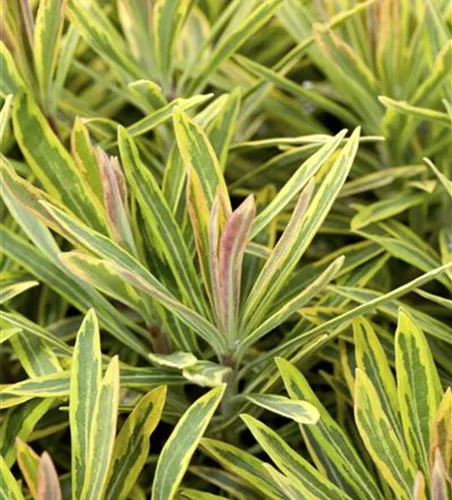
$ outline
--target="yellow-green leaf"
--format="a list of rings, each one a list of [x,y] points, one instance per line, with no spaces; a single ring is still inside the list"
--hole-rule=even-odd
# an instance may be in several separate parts
[[[422,331],[406,311],[400,309],[395,342],[396,368],[398,387],[398,398],[406,443],[411,462],[428,477],[429,471],[429,451],[431,431],[437,409],[442,395],[442,391],[440,382],[429,346]]]
[[[315,406],[305,401],[290,399],[284,396],[267,394],[253,394],[247,396],[247,399],[256,405],[295,421],[300,424],[315,424],[319,419],[320,415]]]
[[[161,451],[157,465],[152,490],[152,500],[171,500],[175,495],[192,456],[213,415],[221,400],[225,389],[224,385],[213,389],[193,403],[180,419]]]
[[[166,396],[166,386],[161,386],[151,391],[141,398],[123,425],[115,443],[105,498],[109,500],[125,500],[128,496],[131,489],[136,483],[140,473],[147,460],[149,451],[149,437],[155,429],[160,420]]]
[[[389,485],[398,499],[403,500],[410,500],[417,470],[416,466],[411,462],[406,453],[404,445],[398,438],[390,422],[384,412],[376,390],[364,372],[357,368],[355,384],[355,419],[361,437],[367,449],[380,473]]]

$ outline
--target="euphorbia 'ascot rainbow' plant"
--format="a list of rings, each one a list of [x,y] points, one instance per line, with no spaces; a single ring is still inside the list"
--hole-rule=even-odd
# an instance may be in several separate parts
[[[223,0],[0,0],[0,173],[1,177],[0,276],[0,482],[11,498],[211,500],[277,498],[440,498],[448,488],[450,454],[447,433],[450,404],[452,330],[449,326],[451,278],[450,84],[451,30],[447,0],[420,2],[379,1]],[[279,470],[262,461],[265,451]]]
[[[89,140],[79,123],[73,128],[74,159],[93,158],[89,176],[96,175],[105,207],[104,231],[97,231],[75,215],[62,210],[56,202],[17,177],[4,158],[2,168],[10,205],[27,201],[28,205],[22,209],[35,209],[44,222],[70,240],[90,250],[95,256],[78,251],[60,255],[60,260],[81,279],[137,310],[152,328],[156,309],[148,299],[138,296],[129,285],[144,292],[168,309],[178,319],[176,329],[163,315],[164,329],[169,338],[154,344],[162,363],[171,366],[171,358],[165,358],[168,350],[199,353],[199,339],[205,341],[217,356],[217,361],[228,366],[237,364],[248,348],[282,323],[318,293],[334,278],[344,259],[339,257],[303,289],[275,308],[276,298],[318,229],[343,185],[357,150],[359,130],[354,133],[340,152],[336,151],[344,136],[343,132],[328,140],[314,155],[304,162],[270,204],[256,216],[255,202],[252,195],[233,211],[219,162],[211,145],[202,130],[181,111],[176,110],[174,121],[179,150],[187,171],[187,205],[193,232],[187,241],[152,174],[145,168],[133,139],[124,128],[119,130],[118,144],[125,177],[136,198],[142,214],[146,232],[154,241],[154,252],[161,257],[171,272],[161,281],[138,261],[142,260],[134,240],[124,193],[124,181],[116,159],[109,159],[101,149],[89,150]],[[286,229],[273,250],[252,242],[292,200],[302,190]],[[266,262],[255,269],[255,283],[246,297],[242,297],[241,276],[245,252]],[[20,107],[25,99],[30,105],[30,98],[21,96],[14,117],[18,128],[30,125],[30,117],[21,114]],[[189,248],[194,240],[202,279],[201,284]],[[41,117],[44,138],[55,143],[57,139]],[[83,194],[93,208],[97,203],[94,193],[87,191]],[[323,168],[325,172],[319,186],[315,186],[314,175]],[[32,160],[37,152],[23,140],[22,144]],[[76,204],[77,213],[88,217],[86,207]],[[180,332],[180,322],[192,330]],[[79,178],[81,192],[86,179]],[[65,188],[69,198],[73,185]],[[159,356],[153,355],[153,361],[158,362]],[[64,153],[68,163],[73,161]]]

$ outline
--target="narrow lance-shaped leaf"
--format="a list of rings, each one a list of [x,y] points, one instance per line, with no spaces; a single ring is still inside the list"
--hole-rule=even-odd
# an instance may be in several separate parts
[[[196,124],[181,110],[176,108],[173,115],[174,125],[178,147],[183,161],[189,173],[191,169],[195,170],[200,181],[203,194],[207,201],[209,213],[211,209],[218,189],[225,200],[226,205],[230,210],[230,205],[229,196],[221,168],[212,146],[202,129]]]
[[[403,438],[401,432],[401,427],[400,415],[398,405],[396,384],[387,358],[382,346],[377,337],[370,323],[364,317],[353,321],[353,327],[355,347],[356,364],[369,378],[378,394],[383,410],[401,442],[403,442]]]
[[[19,406],[8,411],[4,418],[0,427],[0,454],[6,462],[7,466],[12,466],[16,458],[15,448],[14,447],[16,437],[27,441],[39,422],[49,410],[53,403],[53,399],[43,400],[36,399],[32,401],[27,401],[19,398],[17,402]],[[6,404],[8,408],[8,396],[3,388],[0,400],[1,407]]]
[[[255,395],[248,395],[247,399],[256,405],[295,421],[300,424],[315,424],[318,420],[320,416],[316,408],[311,404],[304,401],[300,401],[277,395],[265,394],[257,394]]]
[[[255,33],[270,19],[283,0],[264,0],[236,27],[229,34],[219,41],[214,51],[202,68],[198,72],[187,90],[189,93],[202,86],[208,77],[221,63],[232,55],[236,51]]]
[[[426,158],[423,158],[424,162],[428,165],[446,190],[449,196],[452,198],[452,181],[450,180],[442,173],[439,170],[433,163],[430,159]]]
[[[74,350],[70,386],[69,414],[71,435],[72,465],[72,482],[73,498],[80,498],[84,485],[87,480],[90,439],[91,435],[91,426],[94,421],[94,411],[101,384],[101,357],[99,329],[95,313],[91,310],[86,316],[79,330]]]
[[[436,411],[439,405],[442,394],[441,386],[430,349],[423,333],[411,318],[407,312],[400,309],[395,342],[396,360],[396,368],[398,387],[398,399],[407,446],[412,463],[428,477],[429,471],[429,448],[431,431]]]
[[[446,113],[411,105],[405,101],[398,101],[385,96],[380,96],[379,101],[385,106],[390,109],[394,109],[400,113],[433,122],[447,128],[452,128],[452,124],[450,116]]]
[[[281,358],[277,358],[277,365],[287,391],[292,399],[304,400],[314,405],[320,413],[320,419],[316,425],[300,427],[308,445],[309,450],[314,460],[326,473],[329,479],[350,496],[365,500],[369,497],[382,500],[383,497],[374,479],[364,465],[355,448],[339,425],[335,422],[316,396],[303,375],[291,364]],[[322,453],[317,452],[320,448]]]
[[[24,497],[22,493],[19,485],[13,475],[8,468],[6,463],[2,456],[0,456],[0,494],[2,498],[9,499],[20,500],[24,500]]]
[[[133,188],[147,223],[155,240],[156,244],[162,252],[172,270],[182,296],[185,296],[188,303],[194,305],[199,312],[203,312],[205,307],[201,299],[202,293],[199,284],[196,270],[181,231],[156,181],[150,172],[144,165],[140,158],[137,148],[133,140],[122,126],[119,130],[119,144],[122,160],[128,180]]]
[[[340,256],[331,264],[311,283],[306,285],[302,291],[291,300],[286,303],[245,338],[240,346],[242,350],[258,341],[263,336],[281,324],[319,293],[336,277],[344,262],[344,257]]]
[[[125,185],[125,180],[118,161],[116,157],[109,157],[101,148],[96,147],[96,157],[98,162],[103,194],[103,203],[105,210],[105,215],[111,232],[116,242],[123,247],[133,255],[137,253],[129,221],[129,216],[127,208],[127,195]]]
[[[52,80],[54,75],[60,44],[62,30],[65,17],[65,12],[67,0],[43,0],[39,2],[34,33],[34,49],[35,65],[42,102],[48,112],[53,112]]]
[[[141,299],[135,289],[129,284],[125,282],[108,265],[106,261],[78,251],[72,251],[59,254],[59,258],[63,265],[73,273],[77,278],[82,280],[135,310],[142,312],[143,306]]]
[[[53,335],[43,328],[27,319],[27,318],[17,313],[8,313],[4,311],[0,311],[0,320],[6,321],[15,327],[18,327],[32,335],[36,336],[48,344],[58,349],[63,353],[71,355],[73,350],[64,342],[57,337]]]
[[[13,95],[17,93],[20,89],[24,87],[24,83],[19,73],[12,55],[2,40],[0,40],[0,66],[2,69],[2,78],[0,81],[0,94],[4,97],[11,94]]]
[[[354,160],[357,151],[360,132],[360,128],[357,128],[327,173],[308,207],[305,206],[310,198],[309,194],[313,186],[305,188],[306,195],[300,200],[284,233],[261,272],[248,298],[243,315],[243,322],[250,331],[268,310],[274,297],[279,291],[312,240],[329,211],[336,197],[343,185]]]
[[[405,211],[410,208],[425,202],[429,194],[416,191],[414,192],[403,192],[388,199],[375,202],[360,209],[351,222],[351,230],[357,230],[367,226],[372,223],[378,222],[387,219]]]
[[[161,451],[157,465],[152,490],[152,500],[170,500],[174,497],[192,456],[213,415],[221,400],[225,389],[224,385],[213,389],[193,403],[180,419]]]
[[[72,159],[53,131],[31,96],[22,92],[15,99],[13,110],[13,120],[15,137],[27,161],[34,173],[50,194],[67,205],[67,207],[95,228],[102,230],[104,226],[96,207],[85,188],[80,174]],[[64,170],[64,175],[60,174]]]
[[[306,460],[298,454],[273,430],[249,415],[242,414],[241,417],[255,438],[263,449],[270,457],[278,468],[285,474],[297,483],[302,490],[303,498],[311,500],[331,500],[332,498],[340,500],[350,499],[350,497],[331,482],[327,480],[321,473]]]
[[[37,485],[37,500],[62,500],[62,494],[57,472],[50,456],[46,451],[40,456]]]
[[[13,96],[12,94],[8,94],[5,99],[2,107],[0,113],[0,142],[1,150],[3,150],[3,141],[7,136],[9,120],[12,107]]]
[[[452,263],[449,263],[419,277],[385,294],[377,295],[359,306],[319,325],[299,335],[266,353],[255,361],[261,363],[264,359],[266,360],[285,352],[293,352],[298,345],[304,343],[326,331],[332,332],[329,336],[325,337],[323,341],[319,343],[319,346],[324,344],[338,335],[346,325],[355,318],[375,309],[380,306],[389,302],[419,287],[435,278],[439,273],[443,273],[452,267]],[[253,367],[253,364],[248,364],[247,369]],[[444,341],[449,337],[445,336]],[[296,360],[296,354],[293,359]]]
[[[10,284],[6,286],[2,286],[0,290],[0,305],[7,301],[33,287],[34,287],[40,284],[36,281],[25,281],[13,284]]]
[[[76,0],[68,0],[68,14],[71,21],[78,29],[82,35],[93,49],[108,60],[123,79],[127,80],[140,78],[140,71],[138,66],[129,53],[126,44],[100,6],[95,2],[89,2],[88,6],[85,2],[80,2]]]
[[[265,293],[273,284],[277,272],[284,267],[285,261],[289,258],[291,248],[294,244],[296,235],[300,233],[304,217],[307,211],[314,190],[315,182],[314,178],[312,178],[302,192],[293,211],[291,218],[282,235],[269,258],[266,262],[257,279],[249,295],[244,308],[242,323],[246,329],[245,331],[249,331],[264,316],[265,298]],[[253,307],[253,317],[251,317],[251,310]],[[268,310],[269,304],[266,308]]]
[[[92,419],[90,427],[88,461],[86,473],[80,498],[82,500],[96,500],[103,497],[106,489],[108,476],[112,459],[116,429],[119,399],[119,360],[116,355],[111,361],[103,378],[92,415]]]
[[[235,88],[228,97],[228,98],[219,115],[215,120],[211,128],[209,128],[209,139],[213,147],[223,172],[226,168],[226,164],[229,148],[233,140],[236,121],[240,109],[241,97],[241,92],[240,88]]]
[[[103,189],[99,166],[94,149],[92,144],[87,126],[82,121],[79,117],[76,117],[71,133],[71,148],[72,156],[77,166],[85,180],[87,188],[91,190],[98,204],[103,205]]]
[[[183,369],[182,373],[185,378],[192,383],[196,384],[203,387],[214,387],[219,386],[225,383],[232,372],[232,368],[209,361],[197,361],[196,363],[186,367]]]
[[[431,468],[433,467],[435,459],[436,450],[438,449],[441,454],[448,469],[449,476],[452,477],[452,389],[449,387],[445,393],[436,413],[431,431],[429,463]]]
[[[269,498],[273,500],[286,500],[280,489],[270,477],[264,466],[265,464],[250,453],[226,443],[211,439],[203,438],[201,442],[202,449],[226,468],[245,481],[264,495],[265,498]]]
[[[331,138],[315,153],[304,162],[278,192],[269,205],[257,215],[252,231],[252,239],[256,236],[281,212],[308,182],[331,157],[346,134],[346,130],[343,130],[335,136]]]
[[[245,249],[248,243],[251,229],[254,220],[256,207],[253,196],[249,196],[231,215],[226,222],[219,244],[219,261],[218,265],[219,287],[219,296],[218,301],[221,305],[223,327],[229,338],[231,343],[238,337],[238,317],[240,302],[242,268]]]
[[[399,499],[410,500],[417,470],[406,454],[404,446],[399,440],[382,408],[378,395],[369,379],[363,371],[357,368],[355,386],[355,418],[360,435],[377,468]]]
[[[16,442],[17,462],[23,477],[33,498],[36,498],[37,490],[40,459],[37,453],[20,438],[16,438]]]
[[[157,0],[154,5],[152,16],[152,24],[153,46],[155,54],[155,60],[159,69],[160,79],[164,90],[168,93],[171,83],[172,62],[174,57],[173,50],[177,39],[191,3],[191,0]]]
[[[189,352],[174,352],[170,354],[161,354],[149,353],[148,356],[151,362],[157,365],[171,368],[182,369],[193,365],[197,363],[197,358],[193,354]]]
[[[173,298],[169,291],[148,271],[131,256],[109,239],[86,226],[75,218],[50,205],[43,202],[46,209],[61,226],[83,245],[95,253],[107,258],[106,262],[123,278],[131,284],[152,296],[180,318],[184,322],[191,327],[210,344],[214,348],[224,348],[224,340],[217,336],[217,331],[211,323],[194,311]]]
[[[128,496],[130,491],[136,483],[140,473],[148,458],[149,448],[149,438],[159,422],[165,401],[166,393],[166,387],[162,386],[151,391],[141,398],[125,422],[115,442],[109,477],[105,496],[106,500],[125,500]]]

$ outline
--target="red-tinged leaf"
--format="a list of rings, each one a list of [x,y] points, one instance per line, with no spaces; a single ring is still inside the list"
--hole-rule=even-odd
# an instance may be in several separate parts
[[[131,230],[128,219],[126,204],[127,195],[125,181],[117,157],[109,157],[101,148],[96,147],[96,155],[99,167],[103,191],[103,195],[106,217],[108,221],[109,227],[116,242],[131,252],[135,254],[135,246]]]
[[[45,451],[40,458],[40,462],[38,476],[37,496],[37,500],[62,500],[62,495],[58,475],[50,455]]]
[[[223,325],[225,329],[233,339],[237,336],[236,332],[240,297],[242,266],[245,249],[250,235],[252,225],[255,219],[256,209],[254,198],[251,194],[231,215],[227,221],[226,225],[221,237],[219,252],[219,271],[220,295],[222,303],[223,321]]]

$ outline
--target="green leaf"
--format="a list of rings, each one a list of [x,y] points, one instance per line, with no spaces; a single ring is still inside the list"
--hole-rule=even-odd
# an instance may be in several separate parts
[[[241,98],[241,92],[240,88],[236,88],[231,92],[226,101],[219,114],[209,129],[209,139],[223,171],[225,170],[229,149],[234,136],[235,125],[240,110]]]
[[[207,201],[209,213],[213,205],[217,191],[219,190],[225,201],[228,208],[230,208],[229,196],[220,165],[213,148],[202,129],[196,124],[181,110],[176,108],[173,115],[174,125],[178,147],[189,176],[189,183],[190,181],[191,170],[195,171],[201,183],[203,193]]]
[[[345,493],[354,498],[366,499],[370,497],[376,499],[382,499],[383,497],[373,478],[362,462],[355,448],[343,430],[332,418],[316,396],[303,375],[292,365],[281,358],[276,358],[277,365],[287,391],[291,399],[308,401],[320,412],[320,419],[316,425],[302,427],[301,429],[309,450],[315,463],[324,470],[328,478]]]
[[[159,354],[149,353],[148,356],[151,362],[159,366],[161,366],[179,369],[183,369],[196,364],[197,359],[192,353],[186,352],[174,352],[170,354]]]
[[[80,500],[96,500],[104,495],[107,484],[108,475],[112,457],[116,432],[117,417],[119,398],[119,361],[116,355],[111,361],[108,367],[98,392],[93,412],[90,426],[88,460],[81,493]]]
[[[39,456],[34,452],[32,448],[25,443],[22,439],[16,437],[16,444],[17,462],[23,477],[33,498],[36,498],[39,466]]]
[[[96,314],[91,309],[86,316],[77,335],[76,343],[74,348],[73,361],[70,378],[70,394],[69,413],[71,437],[73,498],[80,498],[89,473],[90,443],[94,426],[95,409],[99,396],[101,384],[101,354],[99,330]]]
[[[51,334],[37,324],[35,324],[23,316],[17,313],[8,313],[4,311],[0,311],[0,320],[8,322],[11,326],[20,328],[24,331],[41,339],[48,344],[53,346],[63,353],[71,355],[73,350],[65,343],[60,340],[55,336]]]
[[[387,357],[379,340],[374,331],[370,322],[363,317],[353,321],[353,326],[356,362],[357,367],[365,373],[374,387],[379,399],[384,413],[401,442],[403,442],[402,432],[402,428],[398,403],[396,384]]]
[[[196,363],[184,368],[182,374],[188,380],[193,383],[203,387],[214,387],[219,386],[225,383],[232,370],[230,367],[224,366],[208,361],[197,361]]]
[[[226,500],[226,497],[204,492],[199,490],[185,488],[178,492],[178,499],[183,500]]]
[[[293,400],[283,396],[267,394],[253,394],[247,396],[247,399],[256,405],[295,421],[300,424],[314,424],[318,421],[320,414],[314,406],[304,401]]]
[[[252,232],[252,238],[256,237],[291,201],[307,183],[332,156],[346,133],[345,129],[335,136],[329,139],[316,153],[308,158],[296,171],[278,192],[275,197],[268,206],[257,215]]]
[[[137,147],[124,128],[120,127],[118,140],[122,160],[128,180],[140,205],[145,220],[152,234],[156,247],[162,252],[172,271],[173,275],[179,286],[180,293],[190,305],[194,305],[197,311],[202,313],[205,309],[205,305],[201,299],[202,293],[199,283],[196,270],[182,233],[165,199],[161,190],[153,176],[140,159]]]
[[[34,44],[33,51],[34,55],[36,72],[42,101],[47,111],[53,111],[53,106],[52,81],[55,71],[60,45],[61,37],[65,15],[67,0],[41,0],[37,12],[34,33]]]
[[[2,69],[2,78],[0,81],[0,96],[5,97],[11,94],[15,95],[19,90],[25,86],[16,66],[13,56],[6,46],[4,42],[0,39],[0,66]]]
[[[100,6],[95,2],[86,3],[75,0],[68,0],[68,15],[72,23],[76,27],[92,48],[111,63],[122,79],[126,80],[137,79],[141,78],[141,71],[131,55],[126,45],[116,29],[105,14]]]
[[[149,438],[159,422],[165,402],[166,392],[166,386],[161,386],[151,391],[141,398],[123,425],[115,443],[105,498],[109,500],[125,500],[128,496],[131,489],[136,483],[140,473],[147,460],[149,451]]]
[[[229,33],[220,40],[205,64],[199,70],[197,67],[196,76],[191,83],[188,89],[188,93],[192,93],[194,89],[201,87],[218,66],[235,52],[250,38],[272,17],[282,0],[265,0],[259,4],[257,8],[253,9],[246,18],[242,20],[238,26],[234,26],[230,33]]]
[[[306,304],[326,287],[336,276],[342,266],[344,261],[344,256],[339,257],[331,264],[311,283],[306,283],[301,292],[293,298],[284,303],[284,305],[273,314],[245,338],[241,345],[243,350],[257,341],[263,336],[274,329],[281,324],[293,314]]]
[[[29,335],[21,330],[18,334],[11,338],[10,341],[15,353],[19,360],[23,368],[31,378],[62,371],[59,361],[52,348],[41,339],[35,336]]]
[[[23,496],[19,485],[12,474],[9,470],[2,456],[0,456],[0,493],[1,497],[5,499],[24,500],[24,496]]]
[[[382,408],[380,400],[376,391],[366,374],[357,368],[355,386],[355,418],[360,435],[379,472],[388,483],[396,496],[402,500],[410,500],[416,474],[416,467],[410,461],[405,451],[404,446],[397,437],[396,433]]]
[[[271,358],[280,353],[291,351],[299,344],[315,337],[326,331],[332,332],[320,345],[333,338],[353,319],[377,308],[382,306],[414,289],[419,287],[435,278],[437,274],[444,272],[452,267],[452,263],[449,263],[419,277],[385,294],[379,294],[373,291],[371,298],[367,295],[362,304],[357,307],[327,321],[297,336],[265,354],[265,359]],[[451,338],[449,334],[444,335],[440,334],[439,337],[446,341]],[[261,363],[264,357],[257,360]]]
[[[105,293],[138,311],[142,311],[143,307],[142,301],[134,288],[123,280],[109,266],[107,262],[79,251],[72,251],[59,254],[59,258],[62,264],[78,279],[82,280]]]
[[[178,39],[182,25],[187,15],[191,2],[190,0],[157,0],[154,5],[152,16],[152,25],[153,45],[156,61],[160,76],[160,82],[167,93],[170,89],[172,80],[171,76],[172,68],[172,62],[174,58],[174,49],[177,38]]]
[[[403,193],[393,196],[388,199],[376,202],[361,209],[358,212],[353,218],[351,222],[351,229],[354,230],[362,229],[372,223],[387,219],[405,211],[412,207],[426,202],[428,198],[428,193],[412,192],[414,193]]]
[[[325,176],[311,203],[309,203],[310,195],[314,184],[308,184],[293,213],[291,219],[276,246],[271,256],[267,261],[257,279],[245,305],[243,315],[243,323],[249,332],[263,318],[270,307],[272,301],[290,275],[299,260],[309,245],[329,211],[336,197],[343,185],[354,160],[357,150],[360,131],[358,127],[354,132],[344,148]]]
[[[424,162],[429,166],[435,175],[446,190],[450,197],[452,198],[452,181],[451,181],[442,173],[439,170],[428,158],[423,158]]]
[[[35,281],[24,281],[13,284],[10,284],[5,286],[1,286],[0,295],[0,305],[7,301],[29,289],[39,285],[39,282]]]
[[[435,415],[430,438],[430,448],[429,459],[430,467],[432,468],[434,464],[436,451],[438,450],[443,458],[447,468],[449,476],[452,474],[452,389],[449,387],[446,391],[443,397]]]
[[[36,176],[50,194],[67,205],[66,206],[86,222],[99,229],[104,229],[104,222],[100,217],[95,205],[85,189],[80,173],[69,154],[65,149],[34,101],[28,94],[22,93],[15,98],[13,110],[13,120],[15,136],[23,154]]]
[[[0,429],[0,456],[2,456],[8,466],[12,466],[16,458],[15,447],[15,440],[18,438],[25,440],[29,439],[33,431],[39,422],[49,410],[53,404],[53,399],[41,400],[37,399],[33,401],[18,401],[19,406],[8,410],[3,420]],[[2,406],[7,403],[8,397],[2,389],[2,394],[0,400]]]
[[[8,128],[12,105],[14,95],[8,94],[5,98],[0,113],[0,143],[1,151],[5,150],[4,149],[4,144],[5,140],[8,140],[8,132],[9,132]]]
[[[51,398],[60,397],[62,398],[70,396],[70,371],[66,371],[24,380],[18,383],[4,386],[2,390],[2,397],[0,401],[0,408],[7,408],[18,405],[31,398]],[[121,368],[120,373],[122,387],[145,390],[151,387],[163,384],[168,385],[183,385],[187,382],[182,376],[172,371],[156,368],[127,367]]]
[[[350,497],[343,492],[331,482],[326,480],[324,476],[319,472],[306,460],[299,455],[273,430],[249,415],[242,414],[241,417],[255,438],[263,449],[270,457],[278,468],[292,480],[296,483],[302,493],[303,497],[309,500],[331,500],[332,498],[340,500],[350,499]]]
[[[2,328],[0,331],[0,344],[4,343],[6,341],[17,334],[23,331],[22,330],[21,328]]]
[[[157,465],[152,490],[152,500],[167,500],[174,497],[192,456],[213,415],[221,400],[225,389],[224,385],[213,389],[193,403],[180,419],[161,451]]]
[[[422,331],[405,310],[401,309],[399,313],[399,318],[395,341],[396,367],[398,386],[398,398],[405,437],[411,461],[417,468],[422,470],[427,478],[429,473],[429,454],[430,436],[434,418],[442,396],[441,386],[430,349]]]
[[[159,125],[163,124],[174,116],[174,112],[178,109],[187,111],[202,104],[211,99],[212,94],[206,94],[204,95],[196,95],[186,99],[180,98],[176,99],[164,106],[146,116],[126,129],[130,136],[134,137],[142,135],[152,130]]]
[[[447,113],[440,112],[433,110],[411,105],[405,101],[399,101],[383,96],[379,96],[379,101],[385,106],[390,109],[394,109],[400,113],[433,122],[448,128],[452,128],[452,121]]]
[[[277,500],[284,500],[285,496],[281,493],[280,489],[269,476],[263,462],[255,457],[251,454],[229,444],[211,439],[203,438],[201,441],[201,446],[204,451],[239,477],[243,479],[255,489],[262,493],[264,497]]]
[[[337,117],[346,123],[354,125],[357,123],[357,118],[344,107],[336,103],[332,99],[323,96],[320,92],[306,88],[286,78],[280,74],[250,59],[237,55],[236,58],[239,63],[260,77],[272,83],[277,87],[290,93],[315,105],[318,109],[323,110]]]
[[[213,325],[194,311],[185,306],[174,298],[166,288],[131,256],[109,239],[86,226],[75,218],[44,202],[44,206],[61,227],[86,247],[95,253],[103,257],[107,257],[109,267],[134,286],[146,292],[160,302],[201,336],[215,348],[221,348],[221,337],[218,337],[217,331]]]

